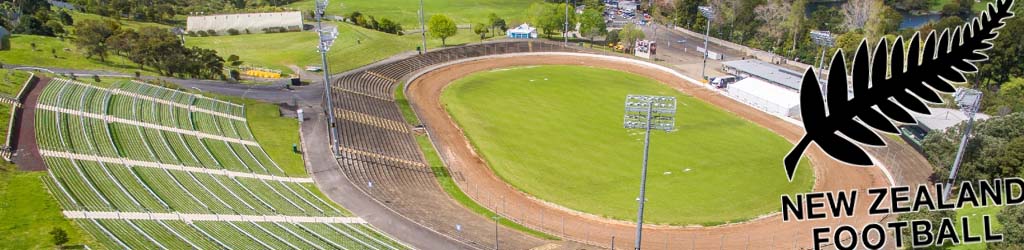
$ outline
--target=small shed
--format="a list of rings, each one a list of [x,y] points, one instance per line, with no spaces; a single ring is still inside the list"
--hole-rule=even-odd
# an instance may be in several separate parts
[[[525,23],[514,28],[510,29],[506,32],[508,38],[519,39],[534,39],[538,37],[537,29]]]
[[[12,49],[11,48],[11,32],[4,28],[4,27],[0,26],[0,51],[4,51]]]

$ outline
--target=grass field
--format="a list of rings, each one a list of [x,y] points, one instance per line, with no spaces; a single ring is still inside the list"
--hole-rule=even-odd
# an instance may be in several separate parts
[[[778,163],[792,146],[786,140],[757,125],[644,77],[626,73],[579,66],[542,66],[504,69],[473,74],[454,83],[441,95],[446,107],[493,170],[503,179],[519,189],[543,199],[577,210],[621,220],[634,220],[644,133],[622,129],[623,101],[627,94],[673,95],[679,98],[678,132],[655,132],[652,136],[648,184],[646,218],[652,223],[682,225],[714,225],[745,220],[776,211],[779,194],[809,191],[813,184],[812,170],[806,163],[800,167],[793,183],[788,183]]]
[[[0,93],[8,95],[14,97],[18,94],[31,75],[30,73],[23,71],[6,69],[4,70],[0,70],[0,74],[4,74],[0,78]]]
[[[505,19],[509,26],[517,25],[526,19],[526,11],[530,4],[543,1],[537,0],[450,0],[448,1],[424,1],[424,7],[427,17],[436,14],[442,14],[450,16],[457,24],[486,23],[488,14],[493,13]],[[355,0],[342,2],[331,2],[326,13],[330,15],[347,15],[354,11],[359,11],[365,15],[375,16],[379,20],[384,17],[399,22],[407,30],[419,29],[418,13],[419,7],[419,1],[415,0]],[[314,0],[303,0],[287,6],[304,10],[312,10],[314,6]]]
[[[217,50],[221,56],[226,57],[232,54],[237,55],[247,64],[276,69],[286,72],[294,72],[289,67],[293,65],[300,69],[308,65],[321,65],[321,59],[315,48],[318,38],[315,32],[291,32],[284,33],[241,35],[236,36],[192,37],[186,38],[188,46],[195,46]],[[339,36],[329,53],[329,62],[331,73],[339,73],[365,65],[407,51],[414,51],[420,44],[420,34],[412,34],[401,36],[374,31],[344,23],[333,23],[339,25]],[[458,34],[447,41],[448,45],[469,43],[479,41],[479,37],[468,30],[459,30]],[[441,45],[441,40],[428,38],[428,46],[435,48]],[[275,53],[266,53],[272,49]]]
[[[85,244],[94,247],[99,246],[94,239],[69,220],[65,219],[61,213],[60,207],[54,198],[49,195],[40,178],[46,176],[46,172],[25,172],[13,170],[13,165],[6,163],[0,163],[0,196],[0,236],[0,249],[39,249],[54,248],[49,233],[54,228],[62,228],[68,233],[70,241],[65,245],[72,246]]]

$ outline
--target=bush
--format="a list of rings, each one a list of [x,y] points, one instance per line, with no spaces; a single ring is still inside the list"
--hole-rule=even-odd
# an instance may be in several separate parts
[[[228,34],[233,36],[238,35],[240,34],[239,30],[232,28],[233,29],[228,29],[227,32]]]
[[[236,81],[240,79],[240,73],[238,70],[234,69],[233,69],[229,71],[230,77],[230,78]]]
[[[219,34],[216,31],[211,29],[212,30],[207,30],[207,32],[209,35],[210,36],[216,36]]]
[[[209,34],[205,31],[200,30],[200,31],[194,33],[198,34],[198,36],[203,37],[209,36]]]
[[[189,36],[193,37],[197,36],[196,32],[192,31],[188,31],[187,34]]]

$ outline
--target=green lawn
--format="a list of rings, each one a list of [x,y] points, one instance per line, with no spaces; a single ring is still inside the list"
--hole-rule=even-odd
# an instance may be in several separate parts
[[[7,140],[7,132],[10,124],[10,119],[12,115],[12,105],[4,103],[0,103],[0,130],[4,131],[0,135],[0,145],[6,144]]]
[[[4,70],[0,70],[0,74],[4,74],[0,78],[0,93],[8,95],[15,98],[19,91],[20,92],[22,88],[31,75],[30,73],[23,71],[6,69]]]
[[[100,247],[92,237],[80,229],[77,225],[63,217],[60,207],[54,198],[49,195],[40,178],[47,176],[45,172],[25,172],[0,169],[0,236],[0,249],[41,249],[54,248],[49,233],[53,228],[62,228],[68,233],[70,241],[66,245],[70,246],[87,244],[92,247]],[[7,168],[14,168],[9,163],[0,163]]]
[[[643,146],[643,132],[622,129],[623,101],[627,94],[673,95],[679,98],[678,132],[655,132],[652,137],[647,194],[646,220],[660,224],[689,225],[713,225],[746,220],[778,210],[778,195],[809,191],[813,184],[812,169],[806,164],[801,165],[793,183],[788,183],[779,162],[791,147],[790,143],[766,129],[650,79],[627,73],[580,66],[540,66],[505,69],[477,73],[455,82],[441,95],[446,107],[494,171],[513,186],[538,197],[573,209],[621,220],[634,220]]]
[[[527,17],[526,12],[530,4],[543,1],[537,0],[449,0],[447,1],[424,1],[424,7],[427,17],[436,14],[443,14],[452,18],[457,24],[483,23],[487,22],[487,16],[491,13],[495,13],[506,20],[510,27],[525,21]],[[327,15],[347,15],[354,11],[359,11],[365,15],[371,15],[376,17],[378,21],[382,18],[387,18],[399,22],[406,30],[419,29],[418,13],[419,7],[419,1],[415,0],[353,0],[344,2],[338,1],[331,2],[327,10]],[[304,0],[292,4],[287,7],[305,10],[311,10],[314,6],[314,0]]]
[[[248,123],[253,135],[272,160],[278,164],[287,175],[304,177],[308,176],[305,169],[302,155],[293,151],[292,144],[300,144],[298,131],[299,125],[296,119],[279,116],[278,106],[274,104],[258,102],[246,103],[246,116]],[[281,133],[285,131],[288,133]]]
[[[321,65],[321,58],[316,49],[318,35],[314,32],[291,32],[287,33],[257,34],[232,36],[198,37],[186,37],[186,45],[217,50],[223,58],[233,54],[238,55],[245,64],[271,68],[291,73],[290,65],[301,69],[308,65]],[[339,73],[381,60],[396,54],[408,51],[415,51],[420,44],[421,37],[418,33],[401,36],[379,32],[344,23],[332,23],[340,26],[338,38],[330,50],[328,60],[332,73]],[[459,30],[458,34],[447,41],[448,45],[469,43],[479,41],[479,37],[468,30]],[[441,45],[441,40],[428,38],[428,47],[435,48]]]

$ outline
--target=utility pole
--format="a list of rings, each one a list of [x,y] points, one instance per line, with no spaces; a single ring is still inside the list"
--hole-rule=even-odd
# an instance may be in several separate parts
[[[702,79],[708,79],[706,72],[706,67],[708,56],[710,51],[708,47],[708,40],[710,29],[710,25],[711,19],[715,18],[715,13],[713,9],[709,6],[700,6],[699,10],[702,14],[707,20],[707,26],[704,38],[704,53],[702,71]]]
[[[568,35],[569,21],[568,16],[569,6],[569,2],[570,1],[566,0],[565,3],[564,31],[563,36],[564,39],[563,46],[568,46]]]
[[[421,27],[422,46],[421,53],[426,53],[427,51],[427,47],[425,23],[425,13],[423,0],[420,0],[419,3],[419,20]]]

